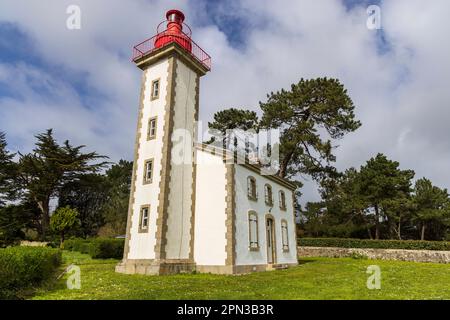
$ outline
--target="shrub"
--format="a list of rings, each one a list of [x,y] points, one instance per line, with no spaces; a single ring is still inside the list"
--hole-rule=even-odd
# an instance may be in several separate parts
[[[390,249],[424,250],[450,251],[450,242],[442,241],[428,241],[406,240],[372,240],[354,239],[332,238],[298,238],[298,246],[327,247],[356,248]]]
[[[117,259],[121,259],[123,255],[124,245],[124,239],[103,239],[99,238],[94,240],[91,244],[90,249],[90,254],[93,258],[102,259],[113,258]]]
[[[62,207],[57,209],[53,214],[50,219],[50,226],[52,230],[60,235],[60,246],[62,247],[65,238],[65,234],[69,231],[74,229],[80,225],[79,214],[77,210],[73,209],[68,206]]]
[[[18,299],[23,298],[26,291],[48,279],[53,275],[57,268],[61,263],[61,250],[43,247],[8,247],[10,248],[0,249],[0,299]]]
[[[70,251],[77,251],[79,252],[88,254],[89,252],[89,245],[91,241],[92,240],[80,239],[68,239],[70,240],[66,240],[63,244],[63,249]]]
[[[109,259],[107,258],[121,259],[123,255],[124,245],[124,239],[100,238],[96,238],[92,239],[76,239],[66,240],[64,243],[64,250],[77,251],[83,253],[89,254],[92,258],[99,259]]]

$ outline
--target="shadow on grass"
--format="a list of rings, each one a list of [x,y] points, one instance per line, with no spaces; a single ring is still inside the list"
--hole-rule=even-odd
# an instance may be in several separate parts
[[[302,265],[315,262],[317,261],[317,259],[311,258],[302,258],[304,259],[299,259],[298,262],[299,265]]]

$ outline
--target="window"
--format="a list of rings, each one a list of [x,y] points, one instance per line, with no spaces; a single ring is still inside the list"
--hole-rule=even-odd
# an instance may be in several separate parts
[[[148,184],[152,182],[153,172],[153,159],[148,159],[150,160],[146,160],[144,166],[144,184]]]
[[[258,251],[259,249],[258,236],[258,220],[256,212],[252,211],[250,211],[248,216],[249,224],[249,249],[252,251]]]
[[[282,210],[286,210],[286,201],[285,192],[283,191],[279,191],[279,205]]]
[[[257,199],[256,184],[256,179],[253,177],[249,176],[247,179],[247,186],[248,198],[252,200],[256,200]]]
[[[265,192],[265,203],[270,206],[274,205],[273,204],[272,189],[272,187],[270,185],[266,184],[264,188]]]
[[[140,215],[139,232],[143,233],[148,231],[149,223],[149,216],[150,206],[146,205],[144,206],[142,206],[140,211]]]
[[[153,100],[159,98],[160,85],[159,80],[159,79],[152,81],[151,94],[151,100]]]
[[[282,247],[284,252],[285,252],[289,251],[288,234],[288,227],[287,222],[286,220],[282,220],[281,223],[282,242]]]
[[[148,125],[147,140],[155,139],[156,137],[157,119],[158,118],[154,117],[149,119]]]

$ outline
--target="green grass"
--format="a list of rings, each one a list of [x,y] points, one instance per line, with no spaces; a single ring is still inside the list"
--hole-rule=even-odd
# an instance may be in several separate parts
[[[186,274],[162,276],[127,275],[115,273],[114,268],[118,260],[101,260],[91,259],[88,255],[65,251],[63,257],[65,265],[72,263],[79,265],[81,269],[81,289],[67,290],[64,277],[52,285],[37,292],[33,299],[450,299],[450,264],[417,263],[394,261],[385,261],[345,258],[308,258],[300,260],[300,265],[289,269],[235,276],[204,274]],[[369,290],[366,286],[367,277],[366,270],[369,265],[378,265],[382,270],[381,290]]]

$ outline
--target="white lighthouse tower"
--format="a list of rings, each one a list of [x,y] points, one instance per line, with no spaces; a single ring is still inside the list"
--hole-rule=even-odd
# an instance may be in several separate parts
[[[160,24],[155,36],[135,46],[133,50],[133,61],[142,71],[142,78],[138,122],[136,135],[133,172],[127,226],[127,232],[123,260],[116,268],[116,272],[151,274],[165,274],[194,270],[194,230],[196,179],[195,149],[196,127],[199,110],[199,79],[210,70],[211,59],[191,38],[191,32],[188,26],[184,24],[184,14],[177,10],[169,10],[166,15],[167,20]],[[177,139],[175,132],[181,132],[190,136]],[[184,154],[185,160],[180,162],[180,154]],[[160,30],[160,26],[167,29]]]

